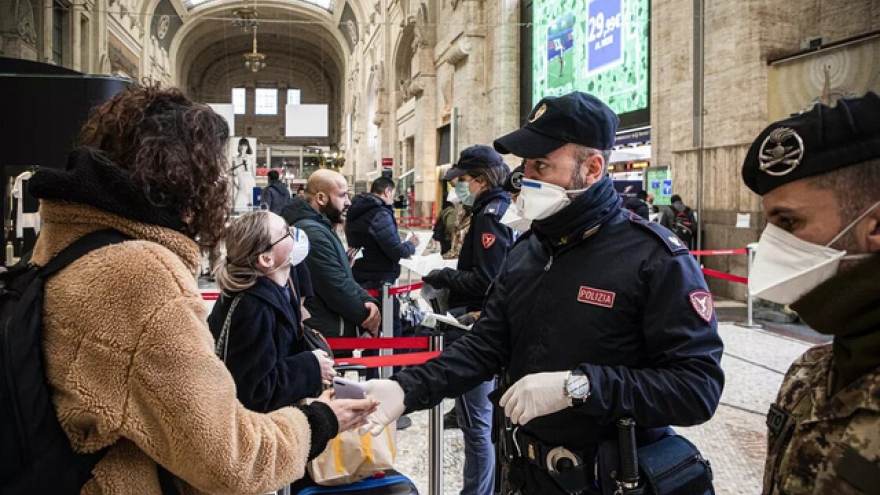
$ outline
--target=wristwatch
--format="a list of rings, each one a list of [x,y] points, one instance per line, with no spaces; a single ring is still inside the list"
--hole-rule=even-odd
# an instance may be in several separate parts
[[[576,406],[584,404],[590,395],[590,383],[589,378],[581,369],[576,369],[569,372],[564,382],[564,392],[566,397],[568,397],[571,406]]]

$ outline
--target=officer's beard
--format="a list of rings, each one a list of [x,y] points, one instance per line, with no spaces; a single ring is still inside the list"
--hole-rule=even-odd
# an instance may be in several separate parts
[[[574,167],[572,175],[569,184],[567,188],[569,190],[578,190],[586,188],[585,182],[585,178],[581,175],[581,168],[579,165]]]

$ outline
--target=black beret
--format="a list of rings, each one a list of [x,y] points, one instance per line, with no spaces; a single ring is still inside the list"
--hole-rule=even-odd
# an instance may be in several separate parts
[[[784,184],[875,159],[880,158],[880,96],[869,91],[863,98],[840,99],[834,107],[818,104],[807,112],[773,123],[764,130],[751,145],[742,167],[742,175],[746,186],[759,195],[763,195]]]
[[[516,194],[520,192],[522,180],[524,176],[524,162],[514,169],[507,177],[504,182],[503,187],[507,192]]]
[[[476,169],[482,169],[496,167],[503,167],[505,172],[509,172],[509,168],[500,155],[492,147],[484,145],[477,145],[466,148],[461,151],[459,159],[447,173],[443,179],[449,181],[463,174]]]
[[[494,148],[504,154],[510,153],[525,158],[540,158],[568,143],[573,143],[601,150],[609,150],[614,146],[619,118],[607,105],[595,96],[581,92],[575,92],[557,97],[544,97],[531,111],[526,122],[520,129],[494,140]]]

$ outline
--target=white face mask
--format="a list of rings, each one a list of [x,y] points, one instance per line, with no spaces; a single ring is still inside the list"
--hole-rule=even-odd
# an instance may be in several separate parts
[[[304,231],[298,228],[294,227],[291,233],[294,243],[288,258],[288,266],[295,266],[301,263],[307,256],[310,250],[310,245],[308,237]]]
[[[520,193],[517,199],[517,206],[523,218],[530,220],[540,220],[548,217],[556,213],[571,203],[570,194],[582,193],[588,189],[567,190],[559,186],[545,182],[523,178]]]
[[[507,226],[516,231],[523,233],[530,229],[532,221],[522,217],[517,206],[518,205],[511,203],[505,213],[500,220],[502,224]]]
[[[869,257],[870,253],[850,255],[843,251],[829,247],[839,239],[880,204],[878,201],[853,221],[825,246],[807,242],[772,224],[768,224],[759,241],[749,281],[749,290],[752,295],[772,302],[789,305],[820,284],[837,274],[840,261],[845,260],[863,259]]]
[[[448,193],[447,196],[446,200],[450,202],[454,204],[461,202],[457,195],[454,188],[451,188]]]

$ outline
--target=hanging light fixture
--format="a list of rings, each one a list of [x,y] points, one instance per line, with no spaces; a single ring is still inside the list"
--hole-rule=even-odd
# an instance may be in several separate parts
[[[246,33],[251,28],[257,29],[256,28],[259,24],[255,0],[253,6],[249,5],[247,0],[243,0],[243,7],[233,11],[234,18],[232,24],[237,27],[241,27]]]
[[[257,27],[254,25],[253,36],[253,51],[244,55],[245,60],[246,58],[245,67],[248,68],[252,72],[256,73],[266,67],[264,60],[265,59],[265,55],[259,52],[257,48]]]

